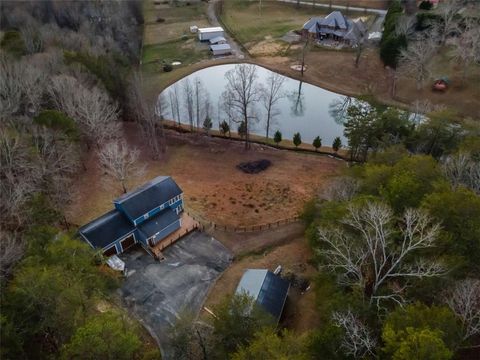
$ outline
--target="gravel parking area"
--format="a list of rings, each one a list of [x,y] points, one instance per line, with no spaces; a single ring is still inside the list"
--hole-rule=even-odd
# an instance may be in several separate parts
[[[210,288],[223,271],[228,267],[232,259],[231,253],[219,242],[207,234],[198,231],[190,234],[168,248],[164,252],[165,260],[161,262],[156,261],[142,249],[135,249],[124,254],[120,257],[126,262],[127,277],[120,291],[123,300],[125,304],[150,332],[159,345],[164,359],[170,359],[168,348],[168,337],[169,329],[175,322],[179,312],[185,309],[198,314]]]

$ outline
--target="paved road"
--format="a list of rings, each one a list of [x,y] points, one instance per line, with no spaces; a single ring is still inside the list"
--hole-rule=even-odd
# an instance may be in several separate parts
[[[198,314],[210,288],[214,282],[229,265],[232,259],[230,252],[219,242],[205,233],[193,232],[164,251],[165,260],[161,262],[155,260],[142,249],[136,249],[122,254],[121,258],[125,261],[127,270],[127,277],[120,290],[120,294],[125,304],[143,324],[158,343],[162,354],[162,359],[173,359],[168,344],[170,327],[175,323],[179,312],[185,310]]]
[[[209,21],[210,22],[212,26],[222,26],[219,21],[216,14],[215,9],[215,4],[221,0],[210,0],[208,4],[207,10],[207,14]],[[234,53],[235,57],[241,59],[245,58],[245,54],[241,47],[240,46],[232,36],[225,31],[225,37],[228,42],[230,45]]]

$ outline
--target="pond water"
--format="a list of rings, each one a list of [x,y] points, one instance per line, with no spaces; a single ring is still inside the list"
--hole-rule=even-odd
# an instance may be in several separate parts
[[[316,136],[320,136],[323,145],[330,146],[337,136],[341,138],[344,145],[348,144],[343,135],[343,125],[332,116],[330,108],[335,102],[339,103],[344,101],[346,97],[285,76],[281,91],[283,96],[277,103],[275,107],[276,115],[270,125],[269,137],[273,137],[275,131],[280,130],[284,139],[292,139],[294,133],[299,132],[304,143],[311,143]],[[222,94],[225,89],[227,82],[224,75],[228,71],[234,69],[235,63],[210,67],[195,72],[177,82],[177,96],[179,100],[180,116],[172,114],[172,109],[170,105],[162,107],[162,114],[165,118],[175,120],[179,117],[181,123],[188,124],[188,116],[183,87],[186,79],[190,80],[193,86],[199,81],[205,89],[202,93],[210,98],[209,115],[212,120],[214,129],[218,129],[220,121],[227,120],[227,115],[221,106]],[[250,132],[257,135],[265,136],[266,122],[266,112],[260,100],[254,106],[255,120],[251,123]],[[257,84],[264,84],[272,71],[256,65]],[[169,104],[173,94],[175,83],[161,92],[166,100],[165,104]],[[237,130],[238,124],[232,123],[231,128],[233,132]],[[201,122],[201,126],[206,115],[203,115]]]

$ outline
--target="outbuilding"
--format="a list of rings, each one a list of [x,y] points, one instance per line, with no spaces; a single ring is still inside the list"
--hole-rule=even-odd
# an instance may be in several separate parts
[[[210,44],[210,45],[225,44],[227,43],[226,39],[222,36],[218,36],[218,37],[213,38],[209,40]]]
[[[288,294],[290,283],[286,280],[266,269],[247,269],[241,279],[236,290],[236,294],[246,294],[255,300],[257,304],[261,306],[265,311],[272,315],[277,323],[280,319]]]
[[[220,44],[216,45],[211,45],[210,48],[211,51],[214,56],[227,55],[231,54],[232,52],[232,50],[229,44]]]
[[[210,27],[208,28],[199,28],[198,31],[198,37],[200,41],[207,41],[216,37],[223,37],[224,35],[224,31],[222,27]]]

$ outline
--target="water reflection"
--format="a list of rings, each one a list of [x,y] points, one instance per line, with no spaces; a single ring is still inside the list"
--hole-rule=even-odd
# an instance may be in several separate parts
[[[274,113],[270,120],[270,137],[277,130],[281,131],[284,139],[291,139],[294,133],[299,132],[304,142],[311,143],[316,136],[321,136],[323,145],[331,145],[336,136],[340,136],[344,144],[342,117],[352,99],[300,81],[285,77],[281,89],[283,95],[275,104]],[[225,73],[234,68],[234,64],[215,66],[197,71],[169,87],[162,92],[161,97],[165,103],[162,107],[162,113],[165,118],[174,120],[186,124],[198,124],[201,128],[208,109],[208,115],[212,120],[214,129],[219,129],[219,124],[225,121],[230,124],[231,131],[236,132],[241,119],[233,110],[229,100],[224,98],[226,84]],[[252,108],[251,116],[256,120],[249,125],[251,133],[262,136],[266,136],[267,110],[259,98]],[[273,72],[256,65],[257,78],[256,85],[268,88],[269,78]],[[184,90],[189,82],[192,89],[188,89],[188,100]],[[193,84],[200,84],[198,92]],[[209,99],[206,108],[204,99]]]

